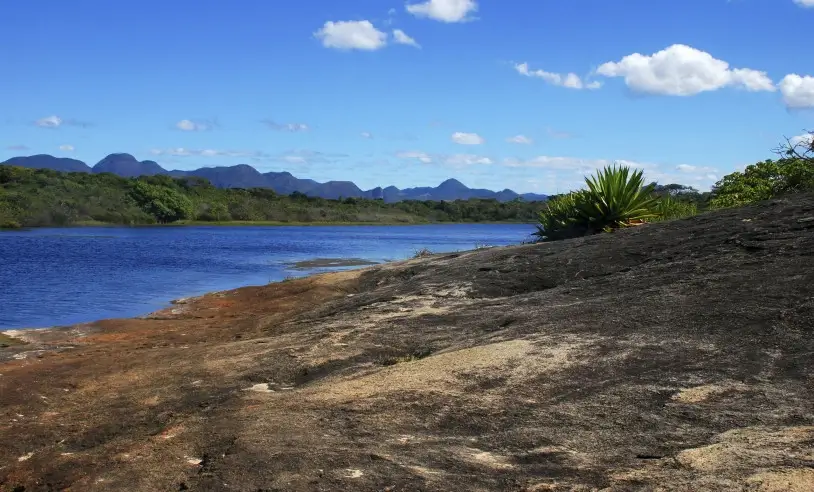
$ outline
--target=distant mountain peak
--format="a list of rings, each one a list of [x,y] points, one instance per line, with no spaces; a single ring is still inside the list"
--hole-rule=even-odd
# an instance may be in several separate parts
[[[475,198],[509,201],[519,196],[526,200],[545,200],[547,196],[528,193],[520,195],[508,189],[498,192],[482,189],[471,189],[455,178],[446,179],[437,187],[421,187],[401,189],[394,186],[380,187],[364,191],[351,181],[336,180],[322,183],[309,179],[298,178],[286,171],[260,173],[257,169],[247,164],[228,166],[205,167],[189,171],[181,170],[168,171],[152,160],[138,161],[133,155],[126,153],[111,153],[90,169],[84,162],[67,158],[59,158],[45,154],[17,157],[7,160],[7,164],[33,168],[43,168],[66,172],[112,173],[124,177],[134,177],[156,175],[169,175],[175,177],[200,177],[209,180],[214,186],[222,188],[269,188],[280,194],[303,193],[310,196],[326,198],[365,198],[384,199],[387,203],[408,200],[463,200]]]

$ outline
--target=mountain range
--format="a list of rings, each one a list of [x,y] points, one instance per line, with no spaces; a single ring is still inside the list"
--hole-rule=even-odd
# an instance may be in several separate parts
[[[288,195],[295,192],[330,199],[355,197],[360,198],[382,199],[388,203],[406,200],[447,200],[479,198],[509,201],[519,198],[528,201],[544,201],[548,196],[534,193],[519,194],[508,189],[497,192],[484,189],[471,189],[455,179],[448,179],[436,187],[421,187],[401,189],[392,186],[363,190],[351,181],[330,181],[322,183],[309,179],[300,179],[287,172],[275,172],[261,173],[251,166],[244,164],[222,167],[205,167],[190,171],[164,169],[157,162],[149,160],[139,161],[132,155],[124,153],[115,153],[107,156],[92,167],[80,160],[57,157],[45,154],[15,157],[6,160],[3,164],[32,168],[42,168],[65,172],[111,173],[124,177],[136,177],[144,175],[169,175],[175,177],[200,177],[208,179],[214,186],[225,188],[269,188],[280,194]]]

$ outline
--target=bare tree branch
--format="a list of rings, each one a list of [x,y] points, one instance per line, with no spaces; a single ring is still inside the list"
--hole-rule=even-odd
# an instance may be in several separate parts
[[[784,137],[786,142],[777,147],[774,152],[784,158],[799,159],[814,164],[814,131],[808,130],[802,135],[790,138]]]

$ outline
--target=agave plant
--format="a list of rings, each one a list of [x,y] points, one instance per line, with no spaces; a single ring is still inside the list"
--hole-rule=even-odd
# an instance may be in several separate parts
[[[584,193],[584,199],[578,203],[579,215],[594,231],[611,230],[622,227],[641,224],[658,216],[656,208],[659,200],[653,196],[653,185],[644,186],[643,172],[639,170],[633,171],[627,166],[614,167],[608,166],[597,172],[596,176],[590,176],[585,179],[588,188]]]
[[[539,240],[556,240],[583,235],[588,231],[584,223],[580,221],[579,210],[580,196],[585,192],[574,192],[549,199],[544,209],[539,213],[537,229],[533,234]]]
[[[653,186],[644,186],[643,171],[633,171],[628,167],[609,167],[599,171],[597,175],[586,178],[587,189],[567,194],[550,200],[544,210],[539,215],[538,230],[533,234],[541,240],[556,240],[596,233],[644,223],[659,216],[658,208],[658,200],[653,194]]]

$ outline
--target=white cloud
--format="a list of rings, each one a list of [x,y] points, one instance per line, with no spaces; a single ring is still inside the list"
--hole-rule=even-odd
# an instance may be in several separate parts
[[[652,55],[644,55],[637,53],[626,56],[617,62],[606,62],[597,69],[598,74],[608,77],[623,77],[627,86],[636,91],[646,93],[679,96],[688,96],[732,86],[752,91],[776,91],[775,85],[765,72],[744,68],[731,68],[727,62],[715,58],[708,53],[685,45],[675,44]]]
[[[267,119],[262,122],[273,130],[278,131],[297,133],[298,132],[306,132],[310,130],[310,128],[307,124],[303,123],[278,123],[269,119]]]
[[[537,168],[567,171],[572,171],[585,174],[592,172],[597,169],[613,164],[615,162],[604,159],[586,159],[570,157],[538,156],[533,158],[524,160],[513,158],[507,158],[502,161],[502,164],[507,167],[518,168]],[[629,165],[633,167],[643,167],[632,161],[614,161],[620,164]]]
[[[789,141],[792,146],[798,146],[802,145],[809,146],[814,142],[814,133],[808,133],[810,134],[805,134],[792,137]]]
[[[385,47],[387,43],[387,34],[375,28],[371,22],[364,20],[362,21],[340,21],[336,22],[330,21],[326,22],[323,27],[314,33],[314,36],[322,42],[324,47],[342,50],[355,50],[374,51]]]
[[[480,135],[474,133],[456,132],[451,135],[451,140],[455,143],[463,145],[480,145],[486,142]]]
[[[787,107],[792,108],[814,108],[814,77],[810,76],[802,76],[795,74],[790,74],[785,76],[778,85],[783,96],[784,101]]]
[[[471,154],[455,154],[446,156],[442,159],[444,164],[456,167],[462,167],[476,165],[489,165],[493,164],[493,160],[488,157]]]
[[[177,129],[184,131],[203,131],[210,130],[213,126],[211,122],[205,121],[184,119],[175,124]]]
[[[415,159],[421,162],[426,164],[433,163],[434,161],[433,157],[428,154],[424,152],[414,151],[409,151],[405,152],[396,153],[396,157],[403,159]]]
[[[718,171],[717,169],[709,167],[697,166],[685,164],[679,164],[675,169],[684,173],[713,173]]]
[[[407,12],[417,17],[424,17],[447,23],[465,22],[471,20],[470,15],[478,10],[478,5],[476,0],[428,0],[421,3],[413,4],[408,4],[406,7]]]
[[[35,123],[37,126],[45,128],[56,128],[60,127],[64,123],[63,119],[55,115],[52,115],[36,120]]]
[[[61,151],[66,152],[73,152],[75,149],[73,145],[66,144],[64,145],[60,145],[59,148]]]
[[[810,8],[814,7],[814,0],[794,0],[794,3],[802,7],[806,8]]]
[[[402,30],[396,28],[393,32],[394,41],[398,44],[409,45],[417,48],[421,48],[420,44],[416,42],[416,40],[408,35]]]
[[[189,157],[193,156],[198,157],[242,157],[260,159],[268,156],[264,153],[259,151],[244,151],[226,150],[204,149],[190,149],[181,147],[162,149],[154,148],[150,150],[151,154],[157,156]]]
[[[413,159],[425,164],[440,164],[455,167],[464,167],[478,165],[492,165],[494,162],[491,158],[484,156],[472,154],[431,154],[419,151],[409,151],[396,153],[396,157],[403,159]]]
[[[363,132],[359,135],[363,138],[368,139],[373,139],[373,135],[369,132]]]
[[[533,140],[530,138],[524,135],[515,135],[517,136],[510,137],[506,139],[508,143],[521,144],[528,145],[533,144]]]
[[[515,64],[515,70],[522,75],[530,77],[539,78],[553,85],[574,89],[587,89],[592,90],[599,89],[603,84],[598,81],[587,82],[575,73],[562,74],[544,71],[540,69],[534,70],[530,70],[528,63]]]

